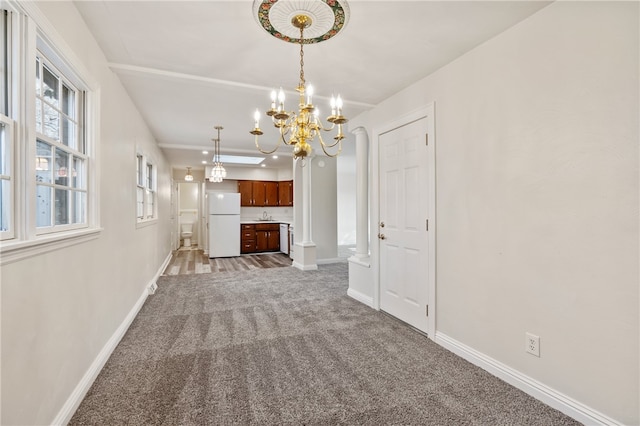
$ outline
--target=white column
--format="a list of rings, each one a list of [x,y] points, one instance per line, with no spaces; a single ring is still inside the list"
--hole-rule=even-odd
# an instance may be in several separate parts
[[[318,269],[316,254],[316,244],[312,241],[311,224],[311,193],[312,189],[311,174],[312,161],[313,157],[310,156],[305,159],[305,163],[301,170],[302,186],[302,229],[298,231],[296,227],[296,232],[302,232],[302,242],[296,242],[295,245],[293,266],[302,270],[314,270]]]
[[[310,207],[311,199],[311,165],[313,157],[309,157],[304,160],[306,164],[302,167],[303,185],[303,209],[302,214],[303,224],[302,228],[303,232],[302,244],[312,243],[311,236],[311,205]]]
[[[369,257],[369,230],[368,194],[368,177],[369,173],[368,162],[368,147],[369,143],[366,129],[361,126],[351,131],[356,137],[356,235],[356,248],[355,257],[358,259],[364,259]]]
[[[368,181],[369,171],[368,149],[369,145],[368,135],[365,128],[359,127],[352,131],[356,138],[356,253],[348,259],[349,263],[349,287],[347,294],[351,297],[369,306],[374,308],[373,299],[374,290],[373,283],[373,272],[371,266],[369,252],[369,213],[368,209],[369,189]]]

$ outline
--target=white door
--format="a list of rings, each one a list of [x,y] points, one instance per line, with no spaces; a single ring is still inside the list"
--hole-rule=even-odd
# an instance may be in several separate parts
[[[424,117],[379,135],[379,164],[380,196],[378,237],[380,245],[380,308],[386,312],[428,334],[427,306],[429,302],[429,248],[427,227],[429,194],[431,186],[429,181],[427,137],[428,125],[427,118]]]

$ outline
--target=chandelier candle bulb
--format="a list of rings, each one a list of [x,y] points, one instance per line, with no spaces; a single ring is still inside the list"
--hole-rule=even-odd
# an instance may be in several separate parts
[[[260,113],[258,109],[257,108],[254,114],[255,128],[255,129],[259,129],[259,125]]]
[[[275,90],[272,90],[271,93],[271,109],[275,111],[276,103],[277,94]]]
[[[309,84],[306,89],[307,95],[307,105],[312,105],[312,97],[314,92],[313,91],[313,86]]]

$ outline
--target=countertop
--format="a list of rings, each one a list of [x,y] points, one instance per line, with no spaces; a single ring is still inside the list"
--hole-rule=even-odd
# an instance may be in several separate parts
[[[286,224],[290,225],[293,223],[292,220],[275,220],[277,219],[271,220],[259,220],[245,219],[241,219],[240,223],[243,224]]]

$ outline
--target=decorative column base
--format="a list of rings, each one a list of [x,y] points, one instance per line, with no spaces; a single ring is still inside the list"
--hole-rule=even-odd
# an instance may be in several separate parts
[[[316,256],[316,244],[311,242],[312,243],[295,243],[294,260],[292,266],[304,271],[311,270],[317,270],[318,268]]]
[[[347,293],[347,295],[364,304],[375,309],[373,297],[373,273],[370,264],[370,258],[361,258],[353,256],[348,259],[349,263],[349,287]]]

